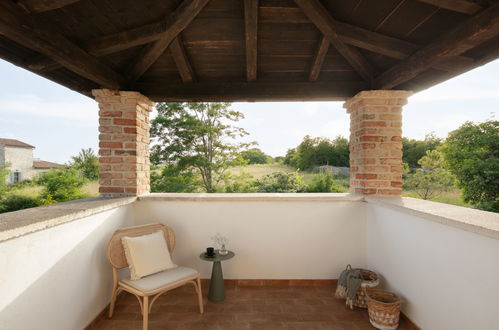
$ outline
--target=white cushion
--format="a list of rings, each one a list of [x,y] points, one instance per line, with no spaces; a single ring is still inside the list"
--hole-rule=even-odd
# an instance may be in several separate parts
[[[144,292],[148,292],[153,291],[160,288],[168,285],[199,274],[196,270],[190,268],[184,267],[176,267],[178,268],[168,270],[158,273],[144,277],[138,280],[133,280],[126,278],[121,280],[121,282],[140,291]]]
[[[169,269],[177,267],[172,261],[163,232],[164,231],[158,231],[151,234],[134,237],[123,237],[122,242],[124,249],[126,258],[131,272],[130,276],[131,280],[137,280],[144,276],[146,276]]]

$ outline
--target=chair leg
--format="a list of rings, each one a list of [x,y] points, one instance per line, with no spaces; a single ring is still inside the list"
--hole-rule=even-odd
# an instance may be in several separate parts
[[[200,277],[198,277],[197,280],[197,287],[198,301],[200,313],[203,314],[204,312],[204,307],[202,295],[202,291]]]
[[[149,298],[148,296],[144,296],[142,312],[143,318],[143,330],[147,330],[148,328],[148,323],[149,305]]]
[[[109,317],[110,319],[113,315],[114,309],[115,307],[115,303],[117,298],[118,288],[115,286],[114,286],[111,300],[109,310]]]

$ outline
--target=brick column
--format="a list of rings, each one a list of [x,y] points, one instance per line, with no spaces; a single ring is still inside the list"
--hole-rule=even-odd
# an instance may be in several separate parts
[[[113,91],[105,89],[92,90],[93,95],[99,104],[99,160],[100,164],[99,171],[99,191],[102,196],[110,197],[121,196],[136,196],[150,192],[149,133],[149,114],[152,110],[153,102],[143,95],[137,92],[123,91]]]
[[[367,195],[402,195],[402,106],[406,104],[411,92],[392,90],[374,90],[372,91],[362,91],[346,102],[344,106],[350,115],[350,191]]]

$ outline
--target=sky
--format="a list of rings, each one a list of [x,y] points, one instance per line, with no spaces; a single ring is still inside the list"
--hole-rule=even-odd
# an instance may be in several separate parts
[[[8,138],[17,139],[35,146],[34,157],[53,162],[66,163],[83,148],[92,148],[98,151],[98,107],[96,102],[91,99],[0,59],[0,138]],[[499,107],[499,59],[493,62],[411,96],[403,111],[403,136],[422,140],[426,134],[433,133],[440,137],[445,138],[449,132],[456,129],[466,121],[480,122],[492,118],[496,118]],[[297,146],[306,135],[334,138],[339,135],[349,137],[349,118],[342,106],[343,102],[268,102],[263,103],[234,103],[233,108],[242,112],[246,117],[236,125],[245,128],[250,133],[249,140],[258,142],[258,147],[272,156],[284,155],[287,149]]]

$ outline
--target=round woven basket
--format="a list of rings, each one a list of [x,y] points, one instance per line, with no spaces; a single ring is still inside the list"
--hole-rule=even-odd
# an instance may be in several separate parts
[[[367,301],[368,311],[370,322],[375,328],[383,330],[393,330],[398,328],[399,324],[400,309],[402,302],[400,298],[396,294],[380,289],[366,289],[365,292]]]
[[[357,292],[355,298],[352,305],[361,308],[367,308],[366,292],[365,294],[366,289],[376,288],[379,284],[379,279],[378,275],[374,272],[366,269],[360,269],[363,280],[360,287]]]

